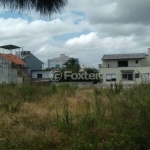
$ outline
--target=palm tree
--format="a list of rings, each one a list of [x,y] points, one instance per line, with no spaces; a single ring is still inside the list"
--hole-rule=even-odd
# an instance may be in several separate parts
[[[44,15],[49,16],[53,13],[61,12],[62,8],[67,4],[67,0],[0,0],[0,3],[5,7],[3,8],[7,8],[12,11],[17,10],[19,10],[19,12],[22,12],[26,10],[28,11],[35,10],[35,11],[40,13],[40,15]]]

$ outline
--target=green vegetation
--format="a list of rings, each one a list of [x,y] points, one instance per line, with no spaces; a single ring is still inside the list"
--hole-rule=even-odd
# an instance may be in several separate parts
[[[99,70],[93,67],[90,68],[90,67],[86,68],[85,69],[85,70],[88,74],[93,73],[99,73]]]
[[[73,73],[78,73],[80,69],[79,59],[75,58],[70,58],[65,64],[64,62],[65,68],[65,70],[75,72]]]
[[[148,150],[150,146],[150,85],[144,85],[136,86],[130,89],[123,89],[121,85],[117,85],[113,88],[107,89],[97,88],[93,89],[87,88],[79,89],[73,86],[63,84],[57,87],[55,85],[49,86],[33,86],[25,85],[15,86],[0,85],[0,150],[78,150],[142,150]]]
[[[99,73],[98,69],[92,67],[86,68],[83,70],[82,71],[80,67],[79,60],[76,58],[71,58],[65,63],[64,64],[64,68],[61,68],[60,70],[62,73],[62,77],[60,81],[63,82],[69,81],[70,82],[90,82],[88,81],[95,83],[102,83],[102,79],[100,78],[98,74],[99,74]],[[66,79],[65,77],[65,71],[67,75]],[[90,75],[92,76],[93,74],[93,78],[91,77],[90,79]],[[73,78],[74,76],[75,78],[74,80]],[[72,74],[72,77],[71,76]]]

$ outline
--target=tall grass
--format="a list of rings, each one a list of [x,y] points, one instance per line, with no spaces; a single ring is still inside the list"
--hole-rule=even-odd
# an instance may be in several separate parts
[[[150,149],[150,95],[150,85],[144,85],[144,84],[128,89],[123,88],[121,84],[115,85],[113,89],[111,85],[109,89],[97,88],[79,89],[76,87],[65,84],[58,86],[53,85],[51,86],[42,86],[18,85],[12,86],[4,85],[0,85],[0,150],[21,150],[31,149],[42,150],[47,150],[51,149],[70,150],[106,150],[110,149],[115,150],[126,149],[135,149],[137,150]]]

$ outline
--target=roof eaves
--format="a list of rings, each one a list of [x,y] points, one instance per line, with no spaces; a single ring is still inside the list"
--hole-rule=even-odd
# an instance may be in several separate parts
[[[25,65],[25,62],[22,61],[20,58],[18,58],[18,57],[12,54],[2,54],[1,52],[0,56],[1,56],[9,61],[16,64],[16,65]],[[16,61],[16,58],[17,58],[17,61]],[[18,62],[17,62],[18,61]]]
[[[146,54],[144,53],[134,53],[130,54],[115,54],[103,55],[102,60],[110,60],[123,59],[145,59],[146,58]]]

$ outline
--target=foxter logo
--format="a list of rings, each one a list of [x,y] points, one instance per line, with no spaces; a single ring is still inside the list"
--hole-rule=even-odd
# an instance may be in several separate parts
[[[49,74],[49,77],[51,81],[60,81],[62,77],[62,74],[60,70],[58,69],[52,69]]]

